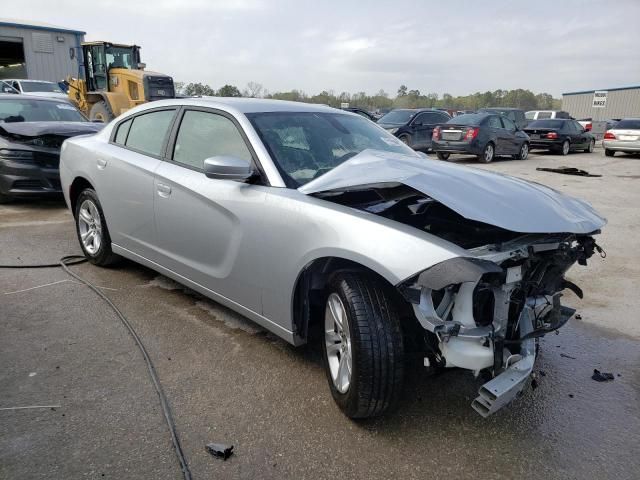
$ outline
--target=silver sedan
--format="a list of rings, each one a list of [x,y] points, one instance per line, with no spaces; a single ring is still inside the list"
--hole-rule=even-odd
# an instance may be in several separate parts
[[[640,153],[640,118],[625,118],[616,123],[614,127],[606,131],[603,141],[606,156],[614,156],[616,152],[629,153]]]
[[[415,361],[431,370],[457,367],[490,377],[471,406],[483,416],[490,415],[513,399],[525,387],[535,359],[537,338],[561,327],[574,313],[559,302],[565,288],[582,297],[582,291],[563,276],[574,263],[584,264],[598,248],[593,237],[606,222],[589,204],[538,184],[467,167],[437,161],[415,152],[377,125],[357,115],[323,106],[265,100],[212,98],[159,101],[138,107],[115,119],[97,135],[70,139],[63,144],[60,171],[65,198],[75,217],[79,241],[86,256],[95,265],[108,266],[123,256],[149,267],[242,314],[297,346],[319,337],[329,386],[336,403],[350,418],[380,415],[395,404],[401,393],[406,366]]]

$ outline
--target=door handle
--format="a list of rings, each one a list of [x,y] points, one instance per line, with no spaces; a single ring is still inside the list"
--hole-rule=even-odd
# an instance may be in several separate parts
[[[97,167],[102,170],[103,169],[107,166],[107,160],[102,158],[98,158],[97,161]]]
[[[157,191],[160,197],[167,198],[171,193],[171,187],[168,185],[162,183],[158,183],[157,186]]]

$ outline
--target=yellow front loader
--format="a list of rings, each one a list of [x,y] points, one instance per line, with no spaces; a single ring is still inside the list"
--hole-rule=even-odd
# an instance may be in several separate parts
[[[82,44],[84,79],[67,77],[69,99],[91,120],[108,122],[122,113],[138,105],[151,101],[176,97],[173,80],[169,75],[143,70],[147,66],[140,61],[140,47],[135,45],[123,45],[106,42],[88,42]]]

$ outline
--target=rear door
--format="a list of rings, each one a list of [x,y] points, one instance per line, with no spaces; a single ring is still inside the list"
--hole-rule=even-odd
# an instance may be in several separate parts
[[[151,260],[156,260],[155,248],[156,236],[153,211],[154,193],[154,173],[162,161],[177,108],[162,108],[152,110],[125,120],[115,126],[109,143],[104,149],[94,152],[94,156],[86,161],[95,162],[95,185],[105,214],[112,240],[115,244]]]
[[[501,119],[505,132],[505,136],[506,152],[504,153],[514,154],[518,153],[521,145],[522,139],[517,137],[516,134],[517,131],[516,124],[506,117],[504,115]]]
[[[205,159],[219,155],[228,155],[254,162],[255,155],[241,129],[233,117],[224,112],[193,107],[184,109],[175,127],[165,160],[156,171],[154,188],[156,221],[161,265],[212,291],[246,307],[257,313],[261,312],[261,288],[251,280],[259,277],[262,253],[260,242],[264,226],[264,203],[268,186],[207,178],[203,172]]]
[[[487,118],[486,123],[488,129],[490,130],[491,134],[490,136],[495,139],[496,144],[495,149],[495,155],[503,155],[507,153],[509,149],[509,142],[507,133],[502,123],[499,115],[492,115]]]
[[[591,140],[591,137],[582,126],[577,121],[571,120],[566,121],[571,124],[573,129],[575,130],[577,134],[576,139],[577,143],[582,147],[586,149],[588,147]]]

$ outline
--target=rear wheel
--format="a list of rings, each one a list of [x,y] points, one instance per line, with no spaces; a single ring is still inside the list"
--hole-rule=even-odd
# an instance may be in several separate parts
[[[76,202],[75,215],[76,228],[77,234],[82,250],[89,262],[99,266],[106,266],[116,263],[120,257],[112,252],[111,245],[111,240],[102,209],[96,193],[93,189],[87,188],[81,192]]]
[[[100,101],[95,103],[91,108],[89,117],[91,121],[98,120],[102,121],[104,123],[108,123],[114,118],[108,106],[105,101]]]
[[[593,153],[595,146],[595,140],[593,139],[589,142],[588,146],[584,151],[587,153]]]
[[[365,273],[344,272],[336,275],[331,281],[325,305],[323,357],[326,374],[333,398],[344,413],[351,418],[365,418],[381,415],[395,405],[401,392],[404,370],[404,347],[398,314],[387,286],[380,280]]]
[[[520,148],[520,150],[518,154],[513,156],[515,159],[522,160],[526,160],[528,156],[529,152],[529,144],[525,141]]]
[[[568,155],[570,151],[570,144],[569,140],[565,140],[562,145],[561,148],[560,153],[564,156]]]
[[[613,157],[615,155],[615,151],[609,149],[605,149],[605,155],[609,157]]]
[[[485,147],[482,154],[477,157],[479,162],[484,163],[489,163],[494,159],[495,151],[494,146],[490,141]]]
[[[450,153],[442,152],[437,152],[436,154],[438,159],[441,160],[445,161],[449,159],[450,155]]]

